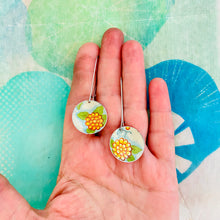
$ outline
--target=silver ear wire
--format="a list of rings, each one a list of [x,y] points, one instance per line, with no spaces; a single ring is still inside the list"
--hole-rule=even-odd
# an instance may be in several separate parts
[[[122,162],[129,163],[138,160],[144,152],[145,142],[142,136],[139,131],[134,128],[129,126],[125,126],[124,115],[123,93],[123,87],[122,76],[120,79],[121,103],[121,123],[119,128],[114,131],[110,139],[110,149],[114,157],[118,160]]]
[[[124,107],[123,102],[123,87],[122,76],[120,79],[120,83],[121,97],[121,123],[120,127],[122,128],[124,125],[124,109],[123,105]]]
[[[75,127],[77,129],[81,132],[85,134],[95,134],[101,131],[105,126],[107,122],[107,112],[103,105],[96,101],[95,102],[96,90],[96,73],[97,71],[98,55],[95,62],[94,69],[92,79],[91,88],[89,98],[88,100],[85,100],[79,103],[78,104],[74,109],[72,115],[72,120]]]
[[[89,97],[89,101],[88,101],[90,104],[91,100],[94,100],[96,92],[96,90],[95,77],[97,68],[98,56],[97,57],[95,63],[93,74],[91,88]]]

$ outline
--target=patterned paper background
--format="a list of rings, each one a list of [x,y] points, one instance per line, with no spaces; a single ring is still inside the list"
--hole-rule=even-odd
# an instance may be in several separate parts
[[[75,0],[22,0],[0,0],[0,173],[6,176],[15,187],[28,201],[34,208],[43,208],[55,184],[60,161],[63,121],[65,109],[65,105],[70,89],[74,59],[78,49],[85,42],[92,41],[99,44],[104,31],[111,27],[119,27],[125,35],[125,40],[134,39],[140,42],[144,48],[147,84],[153,77],[162,77],[168,84],[172,107],[175,130],[176,152],[176,166],[180,189],[180,201],[181,219],[217,219],[220,213],[217,209],[220,195],[218,188],[220,183],[219,166],[220,153],[218,149],[220,144],[220,101],[219,46],[218,2],[214,0],[153,0],[106,0],[102,1],[90,0],[79,1]]]

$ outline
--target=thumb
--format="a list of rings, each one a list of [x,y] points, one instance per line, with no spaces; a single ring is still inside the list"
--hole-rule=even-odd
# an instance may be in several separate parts
[[[8,220],[9,219],[31,219],[38,214],[34,211],[28,203],[14,188],[5,177],[0,174],[0,219]]]

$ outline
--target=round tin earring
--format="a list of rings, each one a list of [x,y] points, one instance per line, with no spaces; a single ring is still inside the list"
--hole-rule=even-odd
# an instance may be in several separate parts
[[[122,77],[120,82],[121,88],[121,124],[119,128],[113,132],[113,133],[110,139],[110,149],[114,157],[120,161],[128,163],[133,162],[139,159],[142,155],[144,151],[145,143],[145,142],[141,134],[134,128],[129,126],[125,126],[124,123],[123,101],[123,94],[122,81]]]
[[[102,130],[105,126],[107,121],[107,114],[106,110],[103,105],[93,99],[95,99],[96,86],[94,86],[95,82],[95,77],[98,58],[98,56],[95,63],[95,64],[90,94],[89,99],[81,102],[74,108],[72,115],[72,120],[75,127],[81,132],[85,134],[93,134],[97,133]]]

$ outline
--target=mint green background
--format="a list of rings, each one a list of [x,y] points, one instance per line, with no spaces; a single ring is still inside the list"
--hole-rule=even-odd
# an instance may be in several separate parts
[[[91,41],[100,44],[103,33],[110,27],[118,27],[124,32],[125,40],[134,39],[139,41],[145,47],[149,44],[167,19],[169,11],[173,4],[174,0],[156,0],[152,1],[146,0],[107,0],[103,1],[95,0],[86,0],[82,1],[74,0],[46,0],[33,0],[28,10],[30,18],[29,23],[32,30],[32,35],[27,34],[28,39],[32,39],[32,46],[30,50],[35,60],[42,66],[51,71],[56,72],[71,79],[72,77],[73,61],[80,46],[84,43]]]

